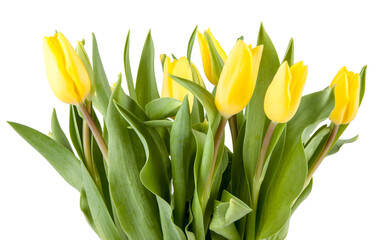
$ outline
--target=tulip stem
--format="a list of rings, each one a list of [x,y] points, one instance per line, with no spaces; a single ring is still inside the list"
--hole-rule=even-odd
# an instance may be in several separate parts
[[[268,127],[262,144],[261,149],[258,160],[255,170],[254,178],[253,195],[253,202],[255,210],[257,209],[259,194],[261,185],[263,181],[264,176],[262,176],[263,170],[266,162],[267,156],[267,151],[273,134],[276,126],[278,124],[275,122],[271,121]]]
[[[320,165],[323,160],[326,156],[327,154],[330,150],[332,146],[339,129],[339,125],[335,124],[334,125],[327,141],[325,145],[317,159],[309,170],[308,173],[308,174],[304,188],[309,184],[312,177],[315,172]]]
[[[90,138],[90,130],[86,121],[83,124],[82,129],[83,129],[82,133],[83,137],[83,146],[85,162],[86,162],[86,166],[93,179],[94,179],[94,170],[93,166],[91,153]],[[87,110],[91,115],[91,105],[89,102],[87,105]]]
[[[216,162],[219,149],[222,138],[224,131],[224,129],[228,120],[227,118],[222,117],[219,124],[218,128],[214,137],[214,149],[212,162],[210,171],[206,182],[204,188],[204,193],[203,200],[204,198],[203,205],[203,211],[204,211],[210,196],[211,186],[212,188],[212,182],[214,175]]]
[[[87,110],[85,105],[83,104],[85,103],[80,103],[79,105],[79,109],[80,109],[85,120],[91,130],[94,137],[98,145],[107,164],[108,164],[108,149],[106,144],[103,138],[101,133],[97,127],[91,116]]]
[[[238,135],[238,133],[237,120],[236,115],[232,115],[234,116],[230,117],[229,121],[229,125],[231,133],[232,139],[233,147],[235,147]]]

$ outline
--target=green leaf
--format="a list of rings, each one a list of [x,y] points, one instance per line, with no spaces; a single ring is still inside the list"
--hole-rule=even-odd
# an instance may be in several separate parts
[[[91,212],[92,218],[98,234],[101,239],[117,240],[120,239],[118,232],[116,227],[105,203],[101,195],[86,168],[82,162],[81,166],[83,179],[84,188],[87,196],[88,205]]]
[[[187,58],[188,62],[192,63],[191,62],[191,57],[194,41],[196,37],[196,34],[198,26],[196,26],[192,33],[188,43],[187,52]]]
[[[78,110],[74,105],[70,105],[69,126],[69,131],[71,140],[76,151],[80,159],[84,159],[83,147],[82,140],[82,132],[83,120],[79,115]]]
[[[158,147],[164,145],[163,140],[161,143],[163,144],[156,145],[150,132],[136,116],[132,113],[125,109],[116,102],[114,104],[121,115],[130,125],[136,132],[140,139],[144,147],[145,152],[147,160],[145,165],[141,171],[141,180],[144,185],[151,191],[156,195],[161,197],[166,200],[170,199],[170,186],[166,170],[165,169],[165,160],[162,158],[168,158],[167,152],[162,155],[162,151]]]
[[[327,156],[337,153],[344,144],[348,143],[352,143],[358,140],[358,135],[355,136],[355,137],[348,139],[341,139],[337,140],[337,141],[329,151],[327,155]]]
[[[95,232],[97,232],[91,212],[89,207],[88,202],[87,196],[85,191],[84,188],[80,191],[80,206],[81,210],[85,217],[88,223]]]
[[[172,127],[173,121],[169,120],[153,120],[149,121],[145,121],[144,124],[145,126],[150,127],[163,127],[168,128]]]
[[[87,71],[90,78],[91,85],[91,89],[90,94],[87,98],[88,99],[92,99],[93,95],[95,91],[95,87],[93,70],[87,53],[84,47],[85,42],[84,39],[82,41],[78,41],[78,44],[76,50]]]
[[[130,46],[130,31],[129,29],[128,34],[126,40],[124,51],[124,67],[126,79],[130,97],[134,100],[137,101],[137,98],[134,86],[132,74],[131,70],[129,54]]]
[[[79,191],[81,190],[82,184],[82,176],[80,164],[79,160],[75,156],[72,152],[62,145],[49,137],[29,127],[16,123],[12,122],[8,122],[15,131],[22,137],[35,149],[54,167],[57,171],[68,183]]]
[[[302,192],[298,198],[296,200],[291,209],[291,216],[294,212],[298,207],[309,195],[312,189],[313,183],[313,179],[311,179],[310,183],[308,185]]]
[[[51,127],[52,135],[53,139],[64,146],[69,150],[72,152],[74,152],[73,151],[69,142],[61,127],[57,118],[56,112],[54,108],[51,119]]]
[[[196,239],[202,240],[205,239],[205,234],[203,214],[202,206],[201,205],[199,193],[201,193],[198,188],[199,182],[199,173],[202,160],[204,151],[205,141],[206,143],[207,134],[192,129],[192,131],[195,137],[196,143],[196,155],[194,163],[194,180],[195,188],[194,195],[192,201],[191,211],[193,219],[192,224],[192,229],[194,233]]]
[[[291,213],[291,209],[294,201],[300,194],[304,186],[307,175],[308,165],[301,137],[305,129],[309,126],[317,122],[327,119],[334,107],[335,102],[334,97],[334,88],[327,88],[325,90],[308,95],[302,98],[298,111],[292,119],[287,124],[287,131],[283,155],[276,172],[275,177],[270,186],[270,190],[264,203],[263,203],[257,235],[259,239],[265,239],[273,236],[279,232],[285,225],[289,218]]]
[[[259,157],[261,146],[269,122],[263,110],[265,93],[275,74],[280,64],[278,56],[274,46],[270,38],[263,27],[262,24],[258,36],[257,45],[264,45],[257,81],[253,95],[249,103],[246,108],[246,130],[243,148],[243,158],[245,173],[250,191],[252,190],[254,174],[257,160]],[[255,235],[255,218],[254,214],[249,214],[246,229],[246,238],[253,238]]]
[[[361,104],[362,101],[365,93],[366,83],[366,75],[367,65],[365,65],[362,69],[360,73],[360,100],[359,104]]]
[[[214,123],[219,121],[220,116],[214,103],[214,96],[205,89],[197,84],[192,82],[192,81],[171,75],[170,76],[171,78],[187,89],[198,98],[198,99],[204,107],[206,111],[208,116],[208,120],[212,126],[217,125]]]
[[[166,118],[175,116],[180,107],[182,103],[182,102],[176,99],[168,97],[164,97],[166,98],[158,98],[153,100],[147,104],[146,105],[145,109],[149,119],[153,120],[157,120],[166,119]]]
[[[190,173],[189,171],[191,160],[194,150],[194,140],[192,134],[190,112],[188,102],[188,97],[186,96],[183,101],[183,103],[180,108],[171,129],[170,140],[171,163],[174,192],[174,218],[175,222],[180,228],[184,228],[184,218],[186,211],[186,203],[188,187],[187,185]]]
[[[288,62],[289,66],[292,66],[294,63],[294,43],[293,38],[291,38],[288,45],[285,55],[282,62],[287,61],[287,64]]]
[[[217,76],[217,78],[218,80],[220,76],[224,65],[224,62],[221,57],[217,51],[216,47],[214,45],[211,36],[207,33],[209,32],[205,32],[204,35],[205,38],[207,42],[210,55],[212,70],[212,75]],[[216,83],[215,83],[216,85],[218,84]]]
[[[226,191],[224,190],[222,194],[221,201],[216,201],[213,215],[209,229],[219,234],[228,239],[235,240],[239,240],[241,238],[235,226],[234,222],[235,222],[243,217],[247,214],[253,210],[248,207],[245,203]]]
[[[110,190],[113,202],[122,227],[125,232],[130,239],[162,239],[159,216],[158,207],[155,196],[147,189],[143,185],[140,179],[140,172],[146,161],[146,155],[142,144],[135,132],[120,114],[112,102],[108,107],[106,122],[109,133],[108,149],[109,147],[109,163],[108,170]],[[129,109],[143,119],[147,119],[143,112],[135,102],[122,91],[121,86],[121,81],[118,81],[114,88],[110,101],[116,100],[124,107]]]
[[[307,142],[304,146],[305,150],[306,158],[309,163],[313,156],[317,155],[318,157],[319,153],[318,149],[320,148],[320,145],[322,149],[328,137],[330,132],[330,128],[327,127],[327,125],[324,125],[318,129]]]
[[[106,112],[108,105],[109,100],[111,93],[111,89],[105,73],[103,65],[101,60],[95,35],[93,33],[92,37],[93,41],[93,49],[92,53],[93,63],[94,85],[95,85],[96,96],[98,104],[99,110],[103,116],[106,116]]]
[[[135,90],[139,105],[144,109],[146,104],[157,98],[159,98],[159,94],[157,88],[154,69],[154,48],[153,41],[151,35],[151,31],[149,31],[143,49],[141,56],[139,67],[137,75],[136,86]]]
[[[204,122],[204,111],[203,107],[197,98],[195,96],[193,103],[193,105],[191,115],[192,123],[195,124]]]
[[[140,178],[145,187],[155,194],[157,199],[159,210],[160,219],[162,227],[163,237],[165,239],[183,239],[185,235],[174,223],[171,216],[171,207],[169,203],[171,190],[168,174],[169,160],[168,154],[164,146],[164,142],[160,137],[157,131],[153,129],[147,129],[139,119],[133,114],[116,102],[113,102],[121,115],[133,128],[142,142],[145,152],[147,160],[140,173]]]

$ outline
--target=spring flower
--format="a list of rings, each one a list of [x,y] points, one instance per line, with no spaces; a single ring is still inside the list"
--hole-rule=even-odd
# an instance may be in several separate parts
[[[90,92],[91,88],[90,78],[84,65],[72,46],[62,33],[58,33],[51,37],[44,37],[43,46],[44,57],[47,75],[51,89],[59,100],[65,103],[72,104],[78,104],[84,101]]]
[[[330,86],[331,87],[335,85],[335,107],[330,116],[330,120],[337,125],[350,123],[355,117],[358,111],[359,106],[360,90],[360,78],[358,73],[354,73],[346,69],[344,66],[337,74],[333,80]]]
[[[192,109],[193,100],[194,96],[184,87],[175,81],[169,76],[170,74],[179,77],[192,81],[196,82],[193,78],[192,71],[187,58],[183,57],[179,59],[174,59],[171,63],[170,57],[166,56],[164,64],[164,72],[162,92],[161,97],[169,97],[177,99],[183,102],[184,96],[188,95],[189,104]],[[196,75],[196,79],[198,84],[204,87],[204,84],[198,71],[195,65],[191,63]]]
[[[227,58],[220,77],[217,88],[215,99],[215,105],[223,117],[228,118],[242,110],[247,105],[251,98],[254,90],[259,68],[261,58],[263,49],[263,44],[252,49],[251,44],[249,47],[243,40],[238,40]]]
[[[205,74],[208,79],[212,84],[217,85],[217,84],[219,80],[220,74],[217,70],[212,62],[210,54],[209,46],[205,36],[206,32],[208,34],[212,40],[212,42],[222,60],[225,62],[227,57],[226,53],[224,51],[209,29],[202,34],[198,31],[197,32],[197,37],[200,48],[201,55]]]
[[[302,94],[306,80],[308,71],[308,66],[303,64],[303,62],[298,62],[290,67],[286,61],[281,64],[277,72],[267,90],[264,101],[264,109],[265,113],[269,119],[277,123],[284,123],[289,121],[293,117],[297,110],[299,106]]]

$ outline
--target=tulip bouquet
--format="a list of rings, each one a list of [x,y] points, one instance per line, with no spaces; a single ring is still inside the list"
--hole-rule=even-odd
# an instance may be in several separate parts
[[[364,94],[366,66],[359,74],[348,71],[345,67],[339,71],[329,86],[318,92],[302,96],[309,67],[301,62],[294,63],[294,45],[292,38],[281,63],[267,32],[261,26],[256,47],[246,44],[241,36],[228,55],[208,29],[203,35],[195,29],[190,38],[186,57],[161,55],[163,74],[163,88],[159,95],[154,70],[154,48],[150,31],[143,49],[135,83],[132,76],[129,57],[130,39],[128,33],[124,53],[124,60],[127,94],[121,86],[121,73],[113,88],[109,84],[100,57],[97,41],[93,35],[92,63],[87,54],[82,40],[75,50],[62,33],[44,39],[44,54],[48,80],[55,95],[70,106],[68,139],[60,126],[54,110],[51,119],[51,133],[46,135],[21,124],[10,122],[11,126],[45,158],[69,184],[80,192],[80,207],[89,224],[101,239],[113,240],[118,239],[225,239],[278,240],[286,238],[291,215],[312,190],[312,177],[324,158],[339,151],[343,144],[353,142],[356,138],[341,140],[341,135],[356,115]],[[205,76],[215,86],[212,92],[207,90],[199,70],[191,60],[191,53],[196,37],[199,43]],[[230,134],[224,134],[224,128],[230,128]]]

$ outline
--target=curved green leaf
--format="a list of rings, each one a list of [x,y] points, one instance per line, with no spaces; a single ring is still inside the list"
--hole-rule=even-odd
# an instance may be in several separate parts
[[[280,64],[278,56],[274,46],[270,38],[261,24],[258,36],[257,45],[264,45],[257,81],[253,95],[249,103],[246,108],[246,130],[243,148],[243,158],[245,174],[246,176],[250,191],[252,190],[255,169],[257,160],[259,157],[261,146],[266,130],[270,121],[267,118],[264,112],[263,105],[264,107],[264,98],[266,91],[274,76]],[[254,214],[249,214],[246,229],[246,237],[251,238],[255,237],[255,218]]]
[[[143,49],[138,70],[135,90],[138,102],[140,106],[144,109],[146,104],[157,98],[159,98],[159,94],[157,88],[154,69],[154,48],[153,41],[151,35],[151,31],[149,31]]]
[[[54,109],[52,114],[51,121],[51,130],[53,139],[64,146],[69,150],[72,152],[74,152],[73,151],[69,142],[59,123],[56,113],[55,109]]]
[[[214,103],[214,97],[212,94],[202,87],[195,83],[186,79],[171,75],[170,76],[171,78],[187,89],[198,98],[198,99],[204,107],[208,115],[208,119],[212,126],[213,126],[216,121],[220,118],[220,116]]]
[[[140,120],[135,117],[132,113],[125,109],[116,102],[113,102],[121,115],[133,128],[139,137],[144,147],[147,160],[140,173],[140,178],[145,187],[155,194],[158,203],[160,219],[162,227],[163,237],[165,239],[182,239],[186,237],[177,225],[174,224],[172,217],[172,210],[170,204],[170,184],[168,176],[169,158],[165,148],[159,147],[160,146],[164,146],[164,143],[157,132],[152,129],[147,129]]]
[[[253,210],[247,206],[245,203],[226,191],[224,190],[222,194],[221,201],[216,201],[213,215],[209,229],[219,234],[228,239],[237,240],[241,239],[239,234],[234,223],[235,222],[243,217],[247,214]]]
[[[109,100],[111,93],[111,89],[105,73],[103,65],[101,60],[95,35],[94,34],[92,35],[93,43],[92,41],[93,47],[92,55],[93,61],[93,68],[94,82],[96,94],[97,103],[97,107],[99,107],[98,111],[99,110],[103,116],[106,116],[106,112],[108,105]]]
[[[191,57],[193,46],[196,36],[196,34],[198,26],[196,26],[192,33],[188,43],[187,52],[187,58],[188,62],[191,62]]]
[[[8,122],[15,131],[22,137],[35,149],[54,167],[57,171],[68,183],[79,191],[81,191],[82,183],[82,172],[80,164],[80,161],[76,158],[74,154],[65,147],[51,138],[29,127],[16,123],[12,122]]]
[[[188,97],[186,96],[183,101],[183,103],[180,108],[171,129],[170,140],[171,163],[174,193],[174,218],[175,222],[180,228],[184,228],[184,218],[186,211],[186,201],[187,197],[189,176],[190,176],[189,170],[192,156],[194,151],[193,147],[194,140],[192,134],[190,112],[188,102]]]
[[[290,216],[292,206],[294,201],[301,193],[306,180],[308,165],[301,137],[306,127],[320,121],[327,119],[334,107],[335,102],[334,97],[334,88],[328,88],[322,91],[310,94],[302,98],[299,108],[292,120],[288,122],[286,138],[283,155],[274,178],[272,182],[266,199],[262,206],[262,208],[257,235],[259,239],[265,239],[273,236],[281,230],[288,220]]]
[[[292,66],[294,63],[294,43],[293,38],[291,38],[288,45],[285,55],[282,62],[287,61],[287,64],[288,62],[289,66]]]
[[[148,115],[149,119],[154,120],[166,119],[166,118],[175,116],[180,107],[182,103],[182,102],[176,99],[168,97],[164,97],[166,98],[159,98],[155,99],[148,103],[147,103],[145,107],[146,113]]]
[[[158,209],[155,197],[149,190],[144,187],[140,179],[140,172],[145,162],[146,156],[141,142],[136,134],[122,117],[113,103],[109,105],[107,112],[106,123],[109,133],[108,148],[109,146],[109,162],[108,171],[110,190],[113,202],[122,228],[130,239],[162,239]],[[118,81],[112,93],[111,101],[116,100],[123,106],[131,110],[136,114],[143,114],[136,103],[123,92],[121,88],[121,81]]]
[[[101,239],[112,240],[117,240],[121,239],[119,235],[118,231],[105,203],[96,185],[92,179],[86,168],[83,163],[81,165],[83,180],[84,189],[87,196],[88,205],[97,233]]]
[[[129,54],[130,44],[130,31],[129,29],[125,44],[124,53],[124,67],[127,84],[130,97],[134,100],[137,101],[137,98],[134,86],[132,74],[131,70]]]

